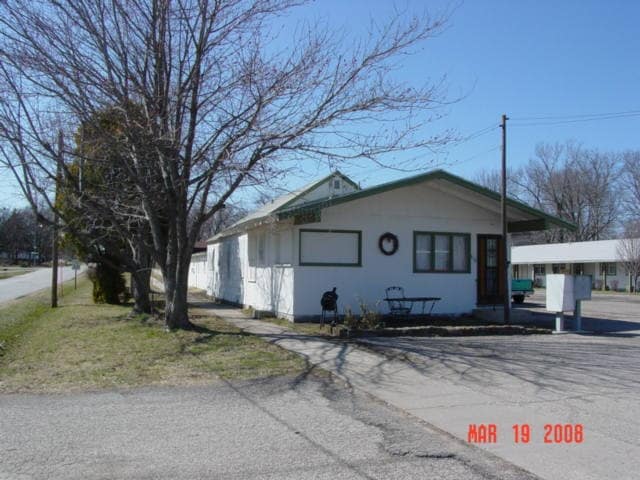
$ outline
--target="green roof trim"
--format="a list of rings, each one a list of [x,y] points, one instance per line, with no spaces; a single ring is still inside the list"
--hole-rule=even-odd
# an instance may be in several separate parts
[[[434,180],[444,180],[480,194],[496,201],[501,201],[501,195],[492,190],[440,169],[418,175],[382,184],[340,196],[311,202],[288,208],[286,204],[279,208],[275,212],[280,220],[288,218],[304,211],[318,210],[400,188]],[[575,231],[577,227],[571,223],[532,207],[515,199],[507,198],[507,205],[533,216],[544,219],[546,227],[553,225]]]

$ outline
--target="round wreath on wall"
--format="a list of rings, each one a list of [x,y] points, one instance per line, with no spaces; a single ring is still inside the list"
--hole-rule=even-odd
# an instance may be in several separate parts
[[[385,255],[389,256],[394,254],[398,249],[399,244],[397,236],[389,232],[386,232],[380,236],[379,241],[379,248],[381,252]]]

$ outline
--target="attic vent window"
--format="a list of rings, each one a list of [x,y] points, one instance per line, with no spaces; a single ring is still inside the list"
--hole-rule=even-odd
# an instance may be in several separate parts
[[[340,189],[340,181],[339,179],[335,179],[334,182],[334,189]]]

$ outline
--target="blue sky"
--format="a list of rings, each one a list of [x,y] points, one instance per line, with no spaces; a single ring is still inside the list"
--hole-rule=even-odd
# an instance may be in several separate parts
[[[515,167],[525,164],[532,157],[536,143],[573,140],[587,147],[609,150],[640,149],[640,115],[605,120],[547,125],[515,126],[519,124],[551,122],[515,120],[519,118],[569,116],[640,110],[640,36],[637,31],[640,18],[640,1],[580,1],[576,0],[548,1],[499,0],[467,1],[457,4],[443,1],[431,2],[415,0],[395,4],[418,13],[425,8],[435,12],[456,5],[447,30],[424,45],[424,50],[405,61],[401,75],[408,81],[446,74],[450,99],[461,97],[460,101],[449,106],[447,117],[433,125],[434,130],[452,128],[464,135],[498,124],[503,112],[514,120],[508,123],[508,163]],[[444,163],[443,168],[472,179],[482,170],[498,169],[500,162],[500,130],[496,129],[469,141],[449,148],[445,158],[435,158],[436,163]],[[383,19],[395,3],[384,0],[322,0],[313,7],[322,15],[328,15],[338,26],[348,18],[352,25],[360,18],[364,25],[370,16]],[[402,173],[378,170],[371,173],[348,171],[357,179],[372,184],[400,177]]]
[[[417,85],[428,79],[446,75],[449,99],[461,98],[447,108],[447,116],[433,125],[429,134],[452,128],[464,136],[498,124],[503,112],[514,120],[508,124],[508,163],[514,167],[525,164],[532,155],[537,143],[573,140],[588,147],[615,151],[640,148],[640,116],[552,125],[515,126],[526,122],[518,119],[533,117],[560,117],[617,112],[640,111],[640,1],[521,0],[482,0],[461,2],[414,0],[393,2],[385,0],[319,0],[281,21],[287,24],[303,19],[323,19],[330,25],[357,33],[366,29],[370,18],[384,19],[394,6],[417,12],[427,10],[435,12],[455,6],[448,28],[436,38],[427,41],[416,55],[403,58],[398,78]],[[432,159],[435,163],[425,164],[425,170],[436,165],[473,180],[479,171],[497,169],[500,164],[500,129],[495,129],[474,139],[448,148],[446,154]],[[372,169],[368,167],[344,169],[345,173],[366,186],[402,177],[408,174],[381,169]],[[0,183],[0,206],[16,204],[16,193],[4,173]],[[288,177],[292,189],[310,180],[307,173]],[[401,153],[393,159],[403,160]]]

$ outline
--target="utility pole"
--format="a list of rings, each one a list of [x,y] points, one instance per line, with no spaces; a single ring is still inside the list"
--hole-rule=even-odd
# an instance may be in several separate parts
[[[508,232],[507,205],[507,179],[506,156],[506,122],[509,118],[503,113],[501,122],[502,134],[502,174],[501,203],[502,237],[503,241],[502,256],[501,262],[503,266],[502,273],[504,289],[503,308],[503,320],[505,324],[510,324],[510,313],[511,301],[509,293],[510,291],[508,280],[509,279],[508,244],[507,236]]]
[[[58,277],[59,243],[58,239],[59,233],[59,218],[56,207],[54,210],[53,236],[52,243],[52,273],[51,296],[51,307],[55,309],[58,305],[58,293],[57,289]],[[61,166],[63,159],[63,153],[64,141],[62,131],[60,131],[58,137],[58,150],[56,171],[55,192],[54,197],[57,202],[58,189],[60,178]]]

